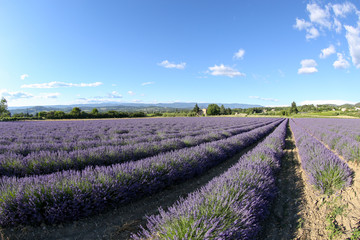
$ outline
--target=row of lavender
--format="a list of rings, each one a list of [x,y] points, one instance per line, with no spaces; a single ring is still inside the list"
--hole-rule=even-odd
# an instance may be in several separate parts
[[[185,199],[180,200],[166,211],[160,210],[160,215],[148,217],[147,229],[143,229],[140,233],[133,235],[133,239],[254,239],[261,229],[261,221],[267,217],[271,203],[276,194],[276,184],[275,186],[276,173],[280,167],[280,160],[282,156],[285,143],[287,120],[278,126],[276,130],[267,137],[264,141],[260,143],[250,152],[240,158],[238,162],[226,172],[220,176],[210,181],[207,185],[192,193]]]
[[[178,118],[174,120],[164,119],[151,119],[151,121],[143,119],[121,120],[108,121],[104,120],[92,121],[78,121],[42,122],[32,122],[4,123],[0,124],[0,153],[9,152],[20,154],[25,156],[32,152],[41,150],[56,151],[60,150],[69,151],[94,147],[109,145],[115,146],[133,144],[150,141],[159,141],[174,138],[182,138],[188,136],[194,136],[212,133],[213,132],[225,132],[235,127],[244,126],[273,121],[272,119],[263,120],[257,119],[243,119],[240,121],[234,118],[223,118],[216,121],[211,121],[207,118],[196,119],[192,118],[188,119]]]
[[[118,163],[137,160],[173,150],[183,149],[182,148],[195,146],[206,142],[210,142],[226,138],[269,124],[269,120],[262,122],[255,121],[253,124],[245,124],[242,122],[238,122],[238,126],[233,126],[225,132],[222,130],[215,130],[211,132],[195,136],[187,136],[183,138],[173,138],[165,140],[152,142],[150,141],[134,144],[121,146],[101,146],[84,149],[74,150],[69,152],[61,150],[55,151],[43,151],[33,152],[25,156],[11,152],[0,154],[0,176],[15,176],[22,177],[37,174],[47,174],[64,170],[81,170],[89,166],[106,166]]]
[[[128,202],[132,200],[157,191],[176,182],[191,178],[218,164],[242,149],[253,144],[271,132],[283,120],[279,119],[270,124],[229,138],[208,143],[204,143],[194,147],[163,153],[156,156],[140,160],[105,166],[88,167],[80,171],[71,170],[58,172],[46,175],[32,176],[20,178],[3,176],[0,180],[0,225],[37,224],[42,222],[51,223],[73,220],[98,212],[111,205]]]
[[[298,124],[298,120],[291,119],[290,125],[295,137],[296,145],[299,150],[299,153],[303,168],[308,177],[309,182],[322,192],[322,193],[329,194],[337,190],[350,185],[352,181],[353,174],[347,163],[343,161],[335,154],[307,132],[303,127]]]
[[[333,150],[344,157],[348,161],[352,161],[360,163],[360,119],[296,119],[296,123],[307,129],[310,133],[318,139],[326,144]]]

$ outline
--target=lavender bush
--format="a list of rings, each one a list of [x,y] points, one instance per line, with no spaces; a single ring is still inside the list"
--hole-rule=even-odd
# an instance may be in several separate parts
[[[267,134],[283,120],[280,119],[268,125],[237,135],[221,140],[203,144],[193,147],[160,154],[156,156],[140,160],[107,166],[88,167],[80,171],[71,170],[58,172],[46,175],[32,176],[20,178],[3,176],[0,180],[0,225],[5,226],[23,224],[53,223],[70,220],[75,220],[100,211],[106,207],[114,204],[125,203],[145,195],[153,193],[176,182],[185,180],[202,173],[213,166],[225,160],[233,154],[258,141]]]
[[[64,170],[81,170],[88,166],[95,166],[108,165],[130,161],[152,156],[160,153],[198,145],[202,143],[209,142],[222,139],[266,125],[270,123],[274,121],[274,119],[271,121],[268,120],[263,122],[256,121],[243,123],[238,121],[237,126],[231,125],[222,129],[210,131],[203,131],[203,134],[196,135],[192,134],[184,137],[173,137],[165,139],[161,141],[150,141],[153,139],[152,134],[148,135],[149,139],[145,142],[139,142],[135,144],[122,145],[116,146],[112,144],[107,145],[103,142],[99,143],[97,147],[82,148],[70,151],[62,150],[53,151],[40,149],[37,151],[31,151],[24,155],[13,151],[8,151],[0,155],[0,176],[15,176],[22,177],[37,174],[46,174]],[[30,148],[38,147],[40,144],[32,144]],[[43,142],[40,146],[47,146]],[[81,146],[78,142],[75,146]],[[51,145],[52,148],[57,145]],[[146,137],[140,137],[143,139]]]
[[[347,161],[353,161],[359,164],[360,162],[360,119],[296,119],[296,123],[300,125],[304,128],[308,130],[311,134],[323,142],[327,144],[330,148],[334,150],[339,154],[343,156]]]
[[[241,157],[238,162],[226,172],[220,176],[212,180],[205,186],[195,192],[190,194],[186,199],[182,199],[169,208],[167,212],[161,209],[159,215],[148,217],[147,229],[143,228],[141,232],[133,235],[133,239],[236,239],[254,239],[261,228],[260,222],[268,215],[270,206],[276,192],[275,179],[275,174],[279,168],[285,142],[287,119],[279,127],[254,149],[249,153]]]
[[[353,174],[347,163],[343,161],[330,150],[309,134],[300,125],[296,124],[294,120],[290,120],[290,125],[295,137],[296,144],[299,150],[299,154],[301,158],[302,166],[308,177],[310,184],[312,184],[323,193],[330,194],[336,190],[350,185],[352,181],[352,176]]]

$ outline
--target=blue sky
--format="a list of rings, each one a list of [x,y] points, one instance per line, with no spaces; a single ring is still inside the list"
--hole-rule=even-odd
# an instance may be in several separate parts
[[[208,0],[158,1],[138,0],[106,1],[57,0],[51,1],[10,1],[0,0],[0,96],[6,98],[10,106],[126,102],[158,103],[163,102],[208,102],[260,104],[266,106],[277,106],[288,105],[294,100],[297,104],[318,103],[360,103],[359,91],[360,87],[360,3],[356,1],[294,1],[282,0],[268,1],[262,0],[222,1]]]

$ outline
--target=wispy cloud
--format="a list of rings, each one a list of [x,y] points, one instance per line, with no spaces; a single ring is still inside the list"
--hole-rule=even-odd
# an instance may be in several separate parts
[[[143,86],[155,84],[155,82],[145,82],[141,84]]]
[[[128,91],[128,94],[132,96],[136,94],[132,91]]]
[[[349,46],[349,51],[352,58],[352,61],[356,68],[360,68],[360,23],[359,21],[357,28],[355,28],[351,26],[346,25],[345,28],[347,32],[346,34],[346,38]]]
[[[62,94],[58,93],[41,93],[37,95],[34,95],[30,93],[19,91],[8,91],[5,89],[1,89],[0,92],[0,96],[3,97],[4,97],[10,100],[27,99],[33,98],[34,99],[44,99],[57,98]]]
[[[9,99],[15,99],[28,98],[32,98],[35,96],[29,93],[18,91],[9,91],[5,89],[0,89],[0,96]]]
[[[296,18],[296,23],[293,27],[301,31],[302,30],[306,30],[307,34],[306,33],[306,38],[307,40],[311,39],[315,39],[320,35],[319,31],[315,28],[311,22],[308,22],[303,19],[300,19]]]
[[[21,80],[24,80],[30,76],[27,74],[22,74],[20,77]]]
[[[349,62],[345,59],[344,58],[342,54],[341,53],[337,53],[338,58],[333,64],[334,68],[337,69],[341,68],[344,69],[349,68],[350,66]]]
[[[78,83],[80,84],[75,83],[71,83],[59,82],[53,81],[53,82],[37,84],[26,84],[21,86],[21,88],[39,88],[43,89],[48,88],[46,89],[52,88],[71,87],[95,87],[99,86],[103,84],[102,82],[88,83]]]
[[[97,104],[102,103],[119,102],[117,103],[123,102],[123,100],[118,98],[100,97],[93,97],[91,98],[77,98],[74,104]]]
[[[184,69],[186,65],[186,63],[184,62],[178,64],[172,63],[171,63],[167,60],[165,60],[160,63],[158,63],[158,65],[166,68]]]
[[[354,11],[356,12],[357,10],[355,5],[349,2],[346,2],[342,4],[333,4],[332,7],[333,11],[335,15],[335,16],[340,17],[346,17],[347,14],[352,12]]]
[[[43,93],[39,96],[40,98],[51,99],[49,98],[53,99],[57,98],[62,94],[58,93]]]
[[[122,98],[123,96],[116,91],[112,91],[112,92],[108,94],[108,98]]]
[[[311,22],[320,25],[321,27],[325,27],[329,29],[330,29],[332,25],[330,21],[330,10],[328,5],[325,6],[325,8],[321,8],[320,6],[315,3],[311,3],[313,4],[307,4],[307,9],[309,13],[309,17]]]
[[[314,73],[319,71],[316,68],[317,64],[315,60],[311,59],[305,59],[303,60],[302,60],[300,64],[301,64],[301,68],[299,69],[298,70],[298,74],[309,74]]]
[[[319,57],[324,59],[333,54],[336,53],[335,47],[332,45],[331,44],[328,48],[322,49],[320,54]]]
[[[237,70],[227,66],[225,66],[222,64],[220,65],[214,65],[213,67],[209,67],[210,73],[211,75],[216,76],[226,76],[231,78],[239,76],[246,76],[245,74],[240,72]]]
[[[258,99],[264,101],[278,102],[280,100],[273,98],[265,98],[257,96],[249,96],[249,98],[254,99]]]
[[[243,59],[245,52],[245,50],[244,49],[240,49],[234,54],[233,58],[238,59]]]
[[[355,104],[355,102],[348,101],[344,100],[305,100],[300,103],[300,105],[309,105],[313,104],[315,105],[332,104],[338,105],[349,104]]]

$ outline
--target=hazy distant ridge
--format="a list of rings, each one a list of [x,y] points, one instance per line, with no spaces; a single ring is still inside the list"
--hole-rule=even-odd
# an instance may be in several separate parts
[[[159,103],[155,104],[141,103],[112,103],[90,104],[59,105],[43,106],[15,107],[9,107],[10,112],[13,114],[22,112],[32,114],[42,111],[59,111],[70,112],[72,108],[76,107],[80,107],[83,111],[90,111],[94,108],[96,108],[100,111],[107,111],[111,110],[120,111],[126,111],[130,112],[137,111],[145,111],[149,112],[156,111],[154,112],[161,111],[161,112],[168,111],[173,111],[176,109],[180,110],[183,109],[191,109],[195,107],[196,102],[177,102],[175,103]],[[224,105],[225,108],[244,108],[263,107],[260,105],[250,104],[228,103],[217,103],[219,106]],[[200,108],[206,108],[210,103],[197,103]]]

